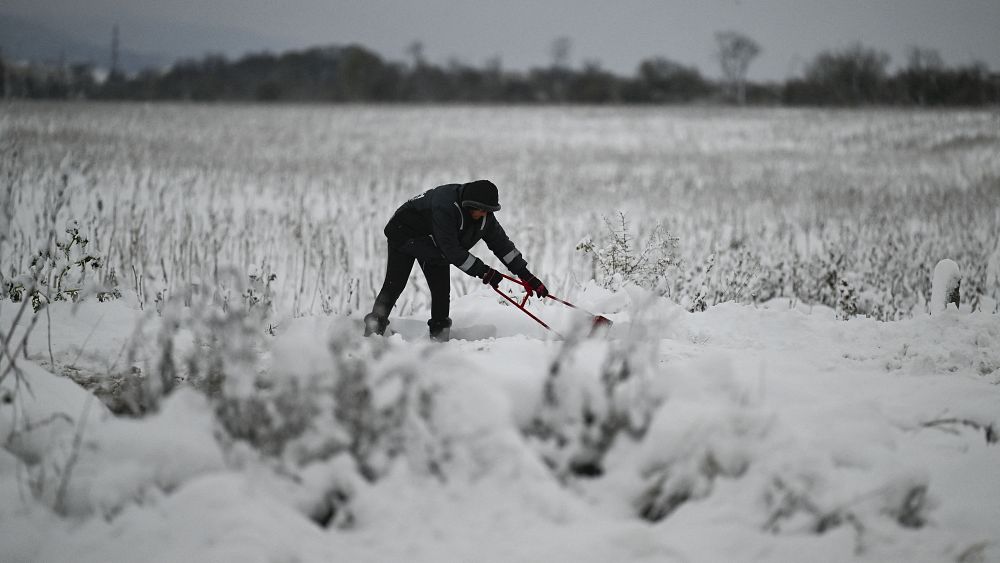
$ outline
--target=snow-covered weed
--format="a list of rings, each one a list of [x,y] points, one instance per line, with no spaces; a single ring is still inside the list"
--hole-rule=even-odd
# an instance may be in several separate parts
[[[76,302],[93,294],[100,302],[120,298],[121,294],[117,286],[105,287],[96,279],[98,270],[102,268],[102,257],[87,250],[89,241],[80,231],[75,221],[65,229],[65,237],[52,239],[53,246],[38,251],[30,263],[28,273],[12,276],[6,280],[0,272],[0,282],[3,286],[3,296],[15,303],[29,300],[35,313],[53,302],[70,300]]]
[[[642,387],[642,374],[635,371],[644,367],[617,346],[608,346],[590,342],[576,342],[568,340],[550,364],[540,409],[526,432],[544,460],[557,476],[564,479],[571,476],[600,476],[604,471],[604,458],[616,440],[626,436],[639,439],[646,431],[654,404],[641,403],[656,400],[636,387]]]
[[[103,257],[87,248],[89,243],[76,221],[71,221],[61,230],[62,215],[73,192],[86,190],[92,179],[87,173],[89,167],[65,156],[55,171],[46,171],[42,188],[37,190],[42,198],[42,206],[35,216],[34,235],[28,239],[23,232],[13,231],[12,224],[17,203],[31,193],[31,187],[25,183],[21,149],[8,141],[0,146],[0,161],[11,167],[5,171],[0,199],[0,305],[8,300],[16,304],[15,321],[8,331],[0,329],[0,384],[12,373],[17,383],[15,390],[21,391],[22,376],[19,355],[26,359],[28,343],[44,309],[46,320],[49,368],[55,369],[52,342],[53,324],[48,308],[55,301],[71,301],[78,303],[91,295],[102,301],[119,298],[121,294],[111,279],[97,272],[103,267]],[[33,313],[27,327],[15,341],[14,334],[19,320],[26,315],[29,305]],[[26,270],[19,270],[18,265],[24,265]]]
[[[626,283],[651,288],[662,285],[672,277],[676,276],[681,265],[678,255],[678,238],[672,235],[659,223],[653,225],[645,236],[639,237],[632,233],[625,212],[618,211],[618,221],[614,223],[607,217],[603,218],[605,229],[596,243],[592,237],[587,237],[577,245],[576,249],[591,257],[594,277],[604,288],[618,290]]]
[[[139,415],[156,410],[160,401],[180,385],[192,386],[210,397],[222,396],[227,389],[252,389],[254,377],[260,368],[258,359],[263,347],[266,334],[273,331],[268,309],[246,301],[246,295],[254,293],[254,283],[260,280],[228,269],[223,277],[229,282],[214,288],[194,286],[179,295],[163,296],[156,310],[147,310],[127,349],[126,361],[117,373],[111,373],[98,391],[115,412]],[[233,303],[233,293],[243,297],[243,303]]]
[[[657,410],[665,397],[653,389],[659,332],[645,312],[653,310],[649,305],[658,298],[658,293],[637,290],[633,306],[634,320],[626,338],[610,340],[589,337],[593,329],[589,319],[581,319],[562,342],[549,363],[540,406],[525,434],[556,476],[561,479],[577,476],[598,477],[606,471],[606,454],[620,441],[642,441]]]
[[[831,494],[835,488],[825,476],[813,472],[783,476],[776,475],[771,479],[762,496],[767,515],[762,527],[766,531],[776,534],[823,534],[841,527],[848,527],[853,531],[855,556],[864,554],[873,540],[871,536],[877,537],[888,526],[897,525],[904,528],[922,528],[927,522],[931,503],[928,497],[929,484],[926,477],[914,474],[890,476],[883,484],[865,493],[846,498],[838,491]]]

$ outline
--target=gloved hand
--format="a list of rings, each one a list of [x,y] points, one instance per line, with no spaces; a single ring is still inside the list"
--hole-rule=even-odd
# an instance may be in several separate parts
[[[539,296],[537,297],[544,298],[550,294],[544,284],[534,275],[529,275],[528,277],[523,279],[528,288],[529,298],[533,292]]]
[[[483,283],[491,285],[495,290],[503,279],[503,276],[496,270],[487,266],[487,270],[483,273],[482,278]]]

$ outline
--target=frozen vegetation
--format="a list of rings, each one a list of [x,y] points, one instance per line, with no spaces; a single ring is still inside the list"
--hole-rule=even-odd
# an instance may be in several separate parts
[[[40,104],[6,106],[0,120],[0,283],[0,560],[7,561],[988,561],[999,560],[1000,372],[1000,131],[990,112],[857,112],[521,108],[248,107]],[[433,185],[482,177],[500,185],[504,225],[553,292],[616,322],[607,334],[586,337],[587,319],[553,302],[529,305],[566,336],[558,339],[474,280],[453,274],[452,342],[426,341],[427,292],[416,270],[386,338],[361,338],[361,320],[383,275],[381,226],[399,202]]]

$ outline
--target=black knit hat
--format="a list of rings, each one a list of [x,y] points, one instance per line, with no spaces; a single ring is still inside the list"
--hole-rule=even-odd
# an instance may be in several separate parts
[[[498,189],[493,183],[487,180],[477,180],[463,185],[462,199],[461,203],[463,207],[470,207],[482,210],[495,212],[501,209],[498,199]]]

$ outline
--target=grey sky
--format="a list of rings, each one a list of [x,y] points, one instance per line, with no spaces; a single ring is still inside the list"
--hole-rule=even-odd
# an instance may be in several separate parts
[[[610,70],[631,74],[640,60],[656,54],[699,67],[712,76],[718,73],[712,57],[714,31],[735,28],[757,39],[764,51],[749,71],[752,79],[780,79],[797,73],[819,50],[844,47],[855,40],[889,52],[895,64],[902,63],[907,46],[917,45],[938,49],[948,64],[982,61],[1000,71],[1000,0],[462,0],[287,0],[1,0],[0,12],[30,17],[88,40],[106,42],[112,22],[120,21],[123,46],[138,51],[160,52],[173,56],[219,51],[234,55],[250,50],[279,50],[324,44],[360,43],[393,60],[404,60],[406,46],[418,39],[424,43],[427,58],[442,63],[452,56],[478,66],[492,56],[500,56],[505,68],[522,69],[550,62],[550,45],[557,35],[572,38],[571,64],[594,59]]]

